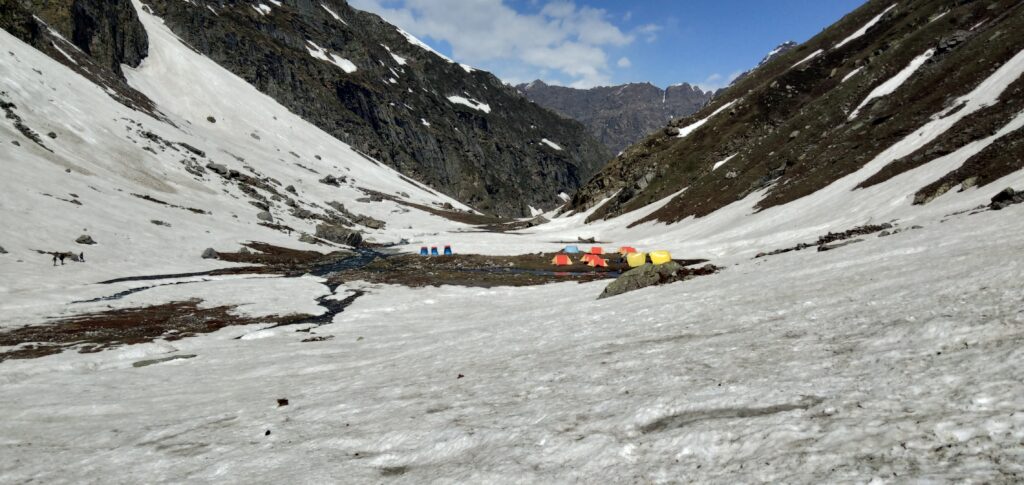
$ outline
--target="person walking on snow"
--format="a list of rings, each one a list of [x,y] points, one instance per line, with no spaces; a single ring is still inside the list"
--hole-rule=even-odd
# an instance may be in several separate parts
[[[84,257],[84,252],[81,252],[80,255],[80,262],[85,262]]]
[[[60,253],[59,256],[61,266],[62,265],[64,265],[65,254],[64,253]]]
[[[57,266],[57,254],[55,253],[53,253],[53,266]]]

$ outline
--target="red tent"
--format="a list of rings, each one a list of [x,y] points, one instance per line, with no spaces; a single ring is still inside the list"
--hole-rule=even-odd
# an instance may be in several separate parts
[[[572,262],[568,255],[562,254],[556,254],[552,261],[552,264],[558,266],[565,266],[572,265]]]
[[[627,254],[637,253],[638,252],[635,248],[628,246],[623,246],[619,248],[619,253],[624,255]]]
[[[588,265],[592,267],[608,267],[608,264],[606,260],[600,257],[596,256],[592,256],[587,262]]]
[[[600,255],[604,254],[603,249],[604,248],[597,246],[591,247],[590,254],[599,255]]]
[[[599,257],[593,254],[586,254],[582,256],[580,261],[583,263],[589,263],[591,259],[599,259]]]

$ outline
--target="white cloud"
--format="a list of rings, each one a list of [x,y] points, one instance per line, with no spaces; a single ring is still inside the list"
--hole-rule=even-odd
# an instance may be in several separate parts
[[[657,38],[657,33],[662,30],[661,26],[654,24],[645,24],[636,28],[635,30],[638,35],[642,36],[647,43],[653,43]]]
[[[631,66],[631,61],[626,57],[621,57],[617,62],[617,66],[621,68],[627,68]]]
[[[523,77],[524,72],[536,72],[537,77],[557,75],[565,78],[568,84],[579,87],[589,87],[610,81],[610,71],[607,50],[632,44],[638,34],[647,39],[658,30],[642,27],[634,34],[627,34],[611,22],[605,10],[579,5],[570,0],[554,0],[543,5],[536,14],[521,13],[506,5],[504,0],[350,0],[353,7],[379,14],[390,22],[419,37],[425,37],[450,44],[455,60],[490,69],[504,79]]]

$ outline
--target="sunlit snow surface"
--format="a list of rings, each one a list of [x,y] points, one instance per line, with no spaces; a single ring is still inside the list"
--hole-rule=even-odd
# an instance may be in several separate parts
[[[449,242],[458,253],[512,254],[555,250],[561,241],[594,236],[608,245],[671,250],[676,257],[705,257],[724,268],[720,274],[595,301],[605,282],[520,288],[406,288],[351,282],[338,289],[337,299],[356,289],[368,292],[327,325],[297,334],[299,327],[232,326],[211,334],[82,354],[76,352],[0,363],[0,482],[323,482],[560,483],[1015,481],[1024,471],[1024,314],[1020,300],[1024,290],[1024,205],[975,215],[948,215],[983,204],[999,189],[1024,186],[1024,174],[1017,172],[982,188],[950,191],[925,206],[912,206],[913,194],[998,139],[1024,127],[1024,113],[985,138],[870,188],[853,190],[861,181],[939,136],[968,114],[990,104],[1024,71],[1024,52],[994,71],[988,79],[859,170],[802,199],[755,213],[762,190],[701,219],[628,226],[670,203],[682,190],[619,218],[583,224],[598,206],[513,234],[485,233],[389,202],[367,204],[355,187],[318,184],[323,173],[345,174],[363,186],[425,204],[458,203],[417,187],[313,127],[181,43],[153,16],[140,12],[151,45],[141,68],[125,70],[131,84],[152,98],[177,128],[117,104],[102,90],[1,31],[4,90],[33,130],[58,133],[49,153],[22,137],[9,122],[1,123],[0,242],[0,326],[39,324],[50,318],[201,297],[204,306],[237,305],[236,314],[252,316],[323,311],[314,301],[327,293],[320,277],[197,277],[103,285],[95,282],[123,276],[198,271],[227,265],[197,257],[204,247],[233,250],[248,239],[307,249],[292,236],[256,225],[256,210],[233,185],[195,180],[181,168],[178,151],[144,155],[126,117],[164,138],[203,148],[212,160],[244,171],[245,164],[297,188],[305,201],[343,201],[351,210],[388,221],[387,228],[367,235],[385,241],[410,240],[402,249]],[[910,230],[823,253],[808,250],[752,260],[758,252],[810,241],[825,232],[892,220]],[[85,231],[100,243],[85,248],[89,262],[57,268],[32,250],[76,249],[73,240]],[[205,216],[139,200],[130,191],[213,212]],[[152,284],[162,285],[112,301],[72,303]],[[312,225],[275,208],[275,218],[309,233]],[[136,368],[134,362],[178,355],[197,357]],[[333,340],[300,342],[318,334]]]
[[[879,22],[885,14],[897,6],[896,4],[890,6],[869,21],[863,26],[852,34],[837,44],[834,48],[839,48],[848,43],[864,35],[868,30]]]
[[[935,49],[929,49],[929,50],[913,59],[905,68],[870,92],[854,111],[849,116],[850,121],[857,117],[861,109],[874,99],[888,95],[894,92],[901,86],[929,59],[935,54]]]

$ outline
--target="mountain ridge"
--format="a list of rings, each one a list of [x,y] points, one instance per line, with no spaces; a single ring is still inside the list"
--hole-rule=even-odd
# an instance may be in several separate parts
[[[648,82],[629,83],[609,86],[600,86],[584,89],[550,85],[540,80],[520,84],[515,87],[518,92],[539,105],[582,123],[603,143],[614,153],[618,153],[626,147],[663,126],[667,120],[691,114],[705,105],[713,95],[687,83],[675,84],[663,89]]]

